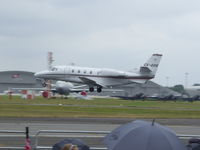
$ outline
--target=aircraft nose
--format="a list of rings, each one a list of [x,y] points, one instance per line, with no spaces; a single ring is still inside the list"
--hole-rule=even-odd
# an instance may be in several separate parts
[[[40,76],[40,73],[38,72],[33,75],[37,78],[41,77]]]
[[[43,70],[42,72],[38,72],[33,75],[37,78],[43,78],[45,74],[45,72]]]

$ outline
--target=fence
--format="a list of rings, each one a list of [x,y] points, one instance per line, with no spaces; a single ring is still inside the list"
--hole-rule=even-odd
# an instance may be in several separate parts
[[[35,142],[32,148],[32,149],[36,150],[43,149],[45,150],[52,149],[52,146],[45,146],[39,145],[39,138],[41,138],[44,136],[41,134],[52,134],[47,136],[49,137],[54,137],[53,133],[54,134],[68,134],[68,136],[72,134],[78,134],[85,138],[89,137],[94,138],[98,136],[99,137],[103,138],[106,134],[110,133],[110,131],[82,131],[78,130],[74,131],[64,130],[38,130],[36,134],[31,137],[34,138]],[[25,131],[9,130],[0,130],[0,136],[0,137],[4,137],[1,134],[11,134],[23,135],[24,139],[25,139],[26,132]],[[187,139],[192,138],[200,138],[200,135],[193,135],[177,134],[178,137],[181,138]],[[0,146],[0,150],[1,149],[13,150],[11,149],[19,150],[24,150],[24,145],[17,147],[6,147]],[[103,147],[92,147],[91,145],[90,149],[93,150],[107,150],[107,148]],[[16,137],[11,135],[10,135],[9,137]]]
[[[87,137],[93,138],[97,137],[95,136],[97,135],[102,138],[107,134],[111,132],[109,131],[81,131],[75,130],[77,131],[61,130],[40,130],[36,133],[35,138],[35,148],[36,150],[39,149],[49,149],[53,148],[50,146],[48,147],[39,145],[38,140],[38,139],[40,136],[40,134],[45,133],[52,133],[50,134],[54,133],[53,134],[57,133],[66,134],[78,134],[85,135],[81,137],[89,138]],[[108,148],[102,147],[90,147],[91,150],[105,150]]]
[[[19,135],[23,135],[25,139],[25,133],[27,132],[23,131],[11,130],[0,130],[0,134],[14,134],[12,133]],[[17,146],[13,147],[8,147],[0,146],[0,149],[8,149],[19,150],[17,149],[22,150],[24,149],[24,144],[23,146],[15,147]],[[15,137],[11,135],[11,136],[8,137]],[[1,135],[0,135],[1,138],[3,136]]]

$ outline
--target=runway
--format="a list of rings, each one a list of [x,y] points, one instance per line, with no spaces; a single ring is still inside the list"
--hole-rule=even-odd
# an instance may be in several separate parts
[[[12,130],[25,131],[25,127],[29,126],[32,145],[36,144],[35,143],[35,137],[36,133],[40,130],[66,130],[73,131],[71,130],[92,131],[111,131],[116,128],[125,123],[132,121],[134,119],[125,119],[109,118],[105,119],[101,118],[0,118],[0,130]],[[178,134],[200,135],[200,127],[199,120],[185,119],[158,119],[157,122],[170,128]],[[66,137],[75,137],[81,139],[86,143],[91,146],[102,147],[102,137],[106,135],[96,135],[95,138],[87,137],[80,134],[63,134],[57,133],[55,134],[49,133],[45,134],[42,134],[38,141],[40,145],[50,146]],[[24,134],[0,134],[0,141],[1,141],[0,145],[6,146],[10,146],[10,141],[12,141],[12,145],[19,146],[24,144]],[[184,121],[183,125],[179,124]]]

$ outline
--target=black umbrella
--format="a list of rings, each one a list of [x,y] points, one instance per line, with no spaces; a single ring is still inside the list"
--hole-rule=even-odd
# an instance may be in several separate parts
[[[190,143],[187,145],[188,150],[200,150],[200,139],[196,138],[192,138],[191,140],[190,138],[188,142]]]
[[[186,150],[186,148],[177,137],[175,133],[168,128],[160,125],[157,123],[137,120],[127,124],[123,125],[118,128],[114,130],[104,138],[104,142],[110,150]]]
[[[75,139],[67,138],[63,140],[53,145],[53,146],[52,150],[61,150],[64,146],[66,144],[70,144],[77,145],[79,149],[80,150],[89,150],[89,146],[88,146],[82,141],[78,139]]]

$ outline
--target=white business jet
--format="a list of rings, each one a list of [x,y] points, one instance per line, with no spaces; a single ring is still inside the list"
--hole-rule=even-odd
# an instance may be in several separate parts
[[[35,74],[35,77],[40,79],[49,80],[57,80],[70,82],[82,84],[85,84],[89,86],[89,91],[92,92],[94,91],[94,87],[97,87],[97,92],[101,92],[103,87],[106,88],[113,88],[111,87],[135,83],[144,83],[149,80],[155,77],[156,72],[162,56],[161,54],[153,54],[147,62],[142,66],[140,68],[138,71],[123,71],[111,69],[103,68],[93,68],[74,66],[56,66],[51,68],[53,69],[50,70],[42,71]]]

